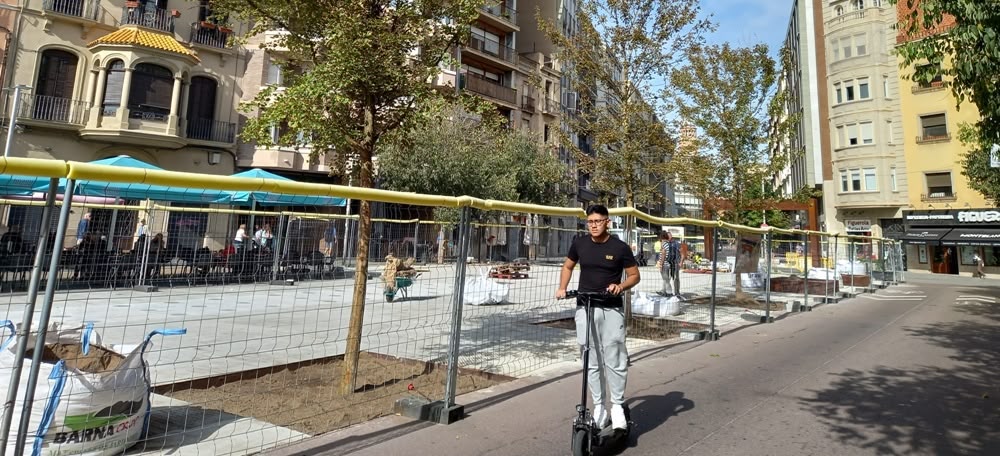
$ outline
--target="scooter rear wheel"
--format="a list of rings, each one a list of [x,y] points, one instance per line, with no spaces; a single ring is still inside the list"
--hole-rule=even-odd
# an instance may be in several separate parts
[[[584,429],[578,429],[573,433],[572,440],[572,452],[573,456],[590,456],[589,446],[590,440],[590,436],[588,431]]]

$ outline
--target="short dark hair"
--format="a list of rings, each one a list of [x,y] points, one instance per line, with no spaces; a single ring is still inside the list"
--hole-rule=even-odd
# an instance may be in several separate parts
[[[593,214],[597,214],[605,217],[609,217],[609,212],[606,206],[602,205],[592,205],[587,208],[586,213],[588,216]]]

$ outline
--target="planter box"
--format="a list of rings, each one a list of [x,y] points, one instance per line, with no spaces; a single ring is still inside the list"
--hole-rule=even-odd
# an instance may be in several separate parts
[[[805,290],[805,284],[802,278],[780,277],[771,279],[770,287],[772,292],[799,294],[804,294]],[[836,294],[839,290],[839,284],[837,280],[808,279],[808,289],[810,295],[814,295],[821,296],[828,292]]]
[[[841,279],[844,286],[865,287],[869,287],[871,284],[870,276],[866,275],[854,275],[842,274]]]

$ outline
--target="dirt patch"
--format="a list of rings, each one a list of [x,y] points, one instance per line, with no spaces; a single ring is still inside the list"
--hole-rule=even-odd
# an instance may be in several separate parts
[[[50,344],[45,346],[41,360],[46,363],[54,364],[61,360],[65,361],[65,367],[89,373],[101,373],[115,370],[123,363],[125,358],[121,355],[112,351],[96,346],[90,346],[87,355],[83,354],[83,346],[79,344]],[[30,359],[33,355],[33,348],[26,350],[25,357]]]
[[[706,325],[662,318],[633,315],[627,330],[628,337],[632,337],[657,341],[667,340],[679,337],[681,330],[705,330]],[[576,331],[575,318],[568,318],[537,323],[538,324],[555,328],[571,330]]]
[[[396,400],[410,396],[421,397],[430,400],[443,400],[447,366],[366,353],[362,353],[359,362],[356,393],[344,397],[337,392],[343,358],[338,357],[229,375],[217,378],[157,387],[155,391],[205,409],[219,410],[239,416],[249,417],[312,435],[319,434],[391,414]],[[458,379],[458,394],[486,388],[512,379],[508,377],[460,369]]]
[[[716,296],[716,306],[733,307],[737,307],[752,310],[765,310],[767,306],[762,302],[755,299],[750,295],[744,294],[733,296]],[[711,297],[699,297],[686,301],[691,304],[708,305],[711,303]],[[785,304],[777,302],[770,302],[770,310],[776,311],[785,309]]]

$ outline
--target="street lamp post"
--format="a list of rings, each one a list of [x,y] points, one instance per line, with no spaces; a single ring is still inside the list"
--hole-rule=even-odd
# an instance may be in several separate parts
[[[13,88],[14,91],[12,109],[10,115],[10,120],[8,124],[8,128],[6,142],[4,152],[4,158],[8,157],[13,146],[14,136],[17,124],[17,116],[20,109],[23,91],[30,90],[30,87],[20,84]]]

